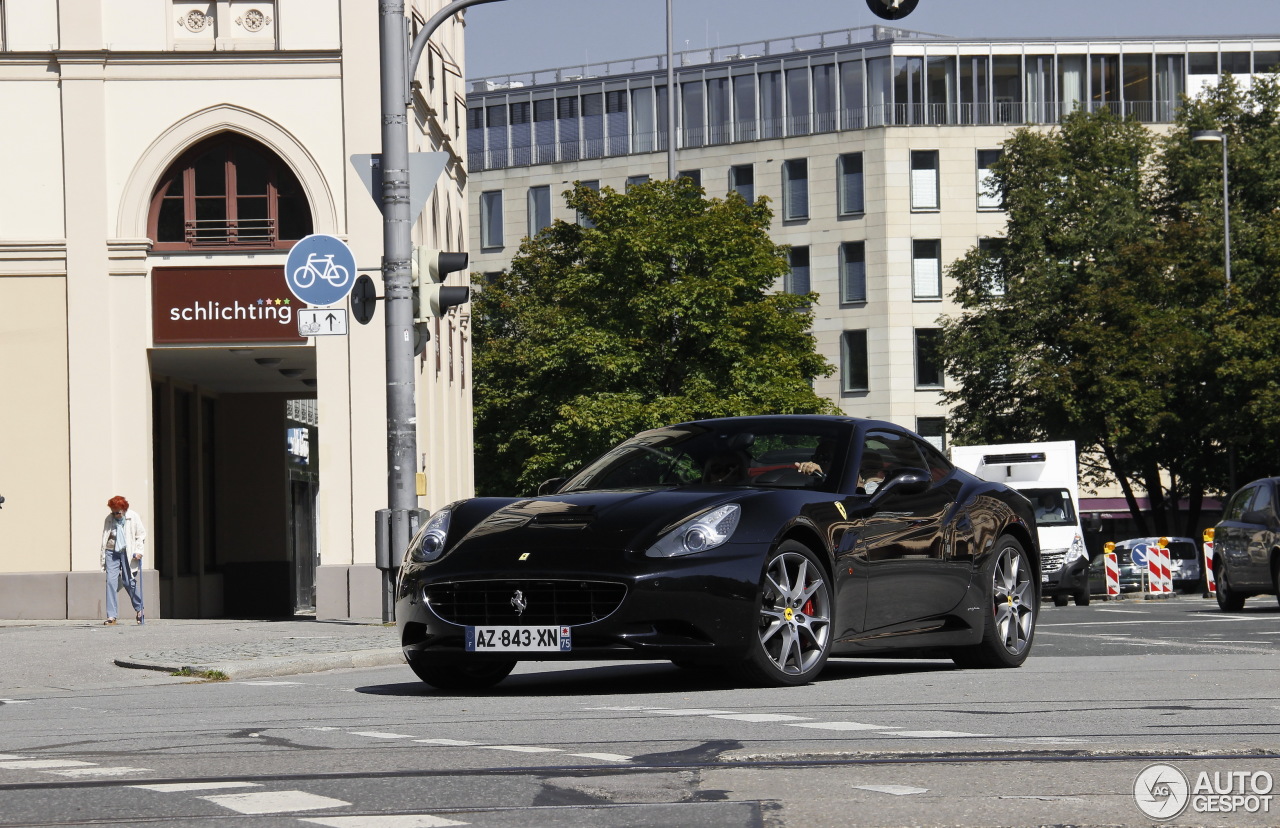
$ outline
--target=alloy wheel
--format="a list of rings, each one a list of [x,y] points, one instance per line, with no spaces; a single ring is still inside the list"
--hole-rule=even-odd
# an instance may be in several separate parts
[[[759,622],[759,640],[765,655],[778,672],[789,675],[800,675],[821,664],[828,648],[831,623],[831,598],[823,569],[807,556],[798,552],[784,551],[773,558],[765,572]]]
[[[1034,584],[1031,580],[1028,564],[1021,550],[1010,544],[1000,551],[993,575],[993,597],[996,631],[1005,649],[1012,655],[1019,655],[1028,647],[1034,629],[1035,617]]]

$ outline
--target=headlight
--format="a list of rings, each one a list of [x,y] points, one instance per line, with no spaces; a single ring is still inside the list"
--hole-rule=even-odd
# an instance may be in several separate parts
[[[668,532],[646,551],[646,555],[652,557],[672,557],[693,554],[715,548],[727,542],[737,526],[740,515],[739,504],[727,504],[688,520]]]
[[[422,529],[410,548],[410,557],[414,562],[423,563],[430,562],[438,559],[444,551],[451,517],[451,509],[443,509],[433,514]]]
[[[1086,555],[1086,548],[1080,535],[1076,534],[1066,557],[1067,562],[1073,561]]]

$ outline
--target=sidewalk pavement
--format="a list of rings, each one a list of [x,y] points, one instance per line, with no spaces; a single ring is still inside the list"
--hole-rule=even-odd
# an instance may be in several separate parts
[[[0,695],[57,690],[85,690],[198,680],[200,674],[214,670],[231,679],[280,676],[342,668],[404,664],[395,627],[377,622],[320,621],[304,616],[281,620],[149,619],[141,627],[126,616],[115,626],[104,626],[101,622],[56,620],[52,621],[0,620],[0,660],[7,666],[0,674]],[[173,673],[186,670],[187,675],[174,678]]]

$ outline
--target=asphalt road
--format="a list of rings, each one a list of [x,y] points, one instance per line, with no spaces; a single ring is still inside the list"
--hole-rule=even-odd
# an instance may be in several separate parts
[[[1169,825],[1278,825],[1280,812],[1261,783],[1280,776],[1280,606],[1257,598],[1242,613],[1222,614],[1211,600],[1184,598],[1043,609],[1032,656],[1020,670],[961,670],[945,660],[833,661],[819,682],[801,688],[743,689],[722,675],[684,671],[665,663],[526,664],[489,694],[463,697],[430,690],[404,666],[338,670],[268,679],[159,684],[34,693],[0,701],[0,825],[337,826],[344,828],[408,828],[412,826],[843,826],[1152,825],[1135,800],[1135,783],[1148,766],[1165,763],[1185,778],[1188,808]],[[1162,776],[1142,796],[1166,794],[1169,777]],[[1220,790],[1191,795],[1200,782]]]

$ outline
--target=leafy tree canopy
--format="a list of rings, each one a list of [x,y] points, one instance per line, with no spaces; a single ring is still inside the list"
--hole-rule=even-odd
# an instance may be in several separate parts
[[[772,214],[764,198],[750,204],[736,194],[709,199],[691,181],[642,183],[621,194],[607,187],[598,192],[579,184],[565,194],[580,223],[557,222],[523,242],[509,269],[484,285],[473,303],[477,489],[491,495],[533,490],[544,479],[561,475],[639,430],[689,419],[762,413],[834,412],[833,404],[813,393],[812,380],[834,370],[815,350],[810,305],[817,297],[774,292],[774,287],[788,269],[784,253],[767,235]]]

